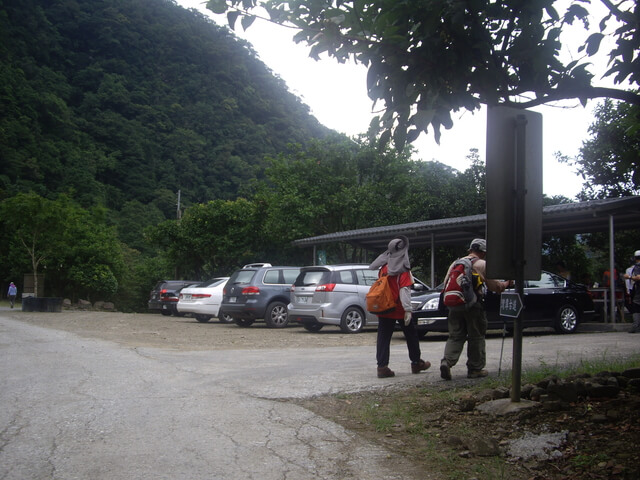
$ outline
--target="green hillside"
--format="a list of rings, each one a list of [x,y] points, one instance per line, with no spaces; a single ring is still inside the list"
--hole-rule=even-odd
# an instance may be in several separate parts
[[[289,143],[302,143],[325,136],[329,131],[318,123],[303,103],[259,60],[249,44],[194,11],[188,11],[169,0],[0,0],[0,197],[7,198],[21,191],[33,191],[47,198],[65,191],[83,206],[102,205],[115,212],[114,218],[126,217],[132,211],[156,222],[176,216],[176,192],[181,191],[183,205],[236,197],[250,181],[263,176],[265,154],[277,154]]]

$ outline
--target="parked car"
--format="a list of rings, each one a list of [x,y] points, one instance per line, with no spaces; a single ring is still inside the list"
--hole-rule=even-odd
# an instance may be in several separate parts
[[[148,309],[157,313],[157,312],[167,316],[172,315],[183,316],[177,310],[176,306],[178,302],[179,291],[184,287],[190,285],[198,285],[199,281],[179,280],[163,280],[158,282],[150,292],[150,298],[148,302]]]
[[[228,323],[233,322],[233,319],[227,315],[220,309],[223,293],[223,288],[230,277],[218,277],[212,279],[197,286],[188,286],[181,289],[179,295],[177,306],[178,313],[183,313],[192,314],[198,322],[204,323],[209,322],[212,317],[217,317],[221,323]]]
[[[378,271],[369,269],[367,264],[350,264],[348,265],[328,265],[303,267],[291,289],[291,301],[288,306],[289,315],[292,320],[301,323],[306,330],[314,332],[320,330],[326,325],[339,326],[344,333],[357,333],[367,326],[378,327],[378,317],[366,311],[366,295],[370,287],[378,277]],[[416,279],[412,294],[422,294],[429,290],[428,286]]]
[[[246,265],[232,274],[225,286],[221,307],[226,314],[233,318],[234,322],[241,327],[247,327],[251,325],[258,319],[264,319],[269,328],[282,328],[287,326],[289,322],[287,307],[289,300],[291,286],[300,272],[300,267],[288,266],[273,266],[268,263]]]
[[[552,327],[559,333],[571,333],[575,332],[579,323],[585,319],[593,317],[596,313],[589,289],[584,285],[572,282],[558,275],[542,270],[540,280],[526,280],[524,288],[523,307],[521,314],[523,328],[534,327]],[[439,291],[413,298],[413,304],[414,308],[413,317],[416,321],[419,334],[423,336],[430,332],[448,332],[447,319],[448,310],[445,306],[439,307]],[[500,316],[500,295],[489,291],[485,298],[485,305],[488,323],[488,329],[501,329],[506,325],[507,331],[512,331],[514,318]],[[514,292],[514,288],[509,288],[506,292]],[[442,286],[438,286],[438,290],[442,290]]]

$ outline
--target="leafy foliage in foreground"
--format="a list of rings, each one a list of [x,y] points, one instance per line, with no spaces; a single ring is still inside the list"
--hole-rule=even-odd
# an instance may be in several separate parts
[[[248,28],[257,12],[255,6],[264,6],[273,21],[293,27],[297,32],[294,39],[307,44],[314,59],[325,53],[343,62],[350,58],[368,67],[367,90],[372,101],[383,103],[384,113],[371,122],[376,130],[382,131],[381,143],[386,144],[392,138],[399,149],[431,128],[438,142],[441,127],[452,128],[451,113],[462,109],[474,111],[482,104],[492,106],[500,104],[526,108],[564,99],[578,99],[584,104],[593,98],[615,98],[640,106],[640,95],[624,86],[627,82],[636,88],[640,82],[640,38],[637,19],[640,8],[634,0],[602,1],[602,10],[587,1],[561,2],[557,0],[524,1],[520,0],[482,0],[466,1],[432,0],[426,2],[385,0],[381,1],[237,0],[209,0],[207,7],[216,13],[227,13],[229,24],[233,26],[240,15],[242,28]],[[591,58],[606,46],[602,41],[606,36],[612,39],[607,72],[594,72]],[[600,76],[613,78],[616,88],[606,88],[598,83]],[[573,24],[578,31],[574,45],[566,36]],[[564,55],[563,46],[568,46],[572,55]]]

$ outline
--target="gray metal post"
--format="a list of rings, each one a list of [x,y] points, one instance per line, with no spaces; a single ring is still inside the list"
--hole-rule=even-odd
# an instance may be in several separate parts
[[[525,175],[526,153],[526,129],[527,121],[525,115],[517,115],[516,120],[516,138],[515,199],[515,224],[514,241],[515,290],[523,299],[525,254],[524,250],[525,216],[526,179]],[[519,402],[521,391],[522,338],[522,325],[521,312],[514,320],[513,355],[511,398],[511,402]]]
[[[435,288],[435,235],[432,231],[431,234],[431,254],[430,263],[431,275],[430,284],[431,288]]]
[[[614,254],[614,218],[611,213],[609,216],[609,268],[610,276],[609,274],[610,292],[610,312],[611,324],[616,322],[615,312],[616,306],[616,293],[615,288],[617,279],[615,275]],[[608,307],[605,304],[605,309]]]

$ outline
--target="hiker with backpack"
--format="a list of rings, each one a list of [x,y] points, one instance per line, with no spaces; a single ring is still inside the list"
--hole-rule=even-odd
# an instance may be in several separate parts
[[[427,369],[431,366],[430,362],[422,360],[418,334],[415,324],[412,320],[411,287],[414,281],[411,271],[408,253],[409,243],[408,238],[404,236],[398,236],[390,241],[387,250],[374,260],[369,268],[373,270],[380,269],[378,275],[379,279],[388,275],[385,284],[393,301],[389,309],[381,311],[377,307],[375,312],[379,318],[377,334],[377,345],[376,354],[378,378],[386,378],[395,376],[394,372],[388,367],[390,355],[390,342],[397,322],[399,322],[405,338],[411,363],[411,372],[416,374]],[[378,300],[370,303],[376,304],[383,300]],[[368,306],[370,302],[368,298]]]
[[[451,368],[456,365],[462,352],[465,342],[467,343],[467,360],[468,378],[478,378],[485,377],[489,374],[484,368],[486,364],[485,336],[487,328],[487,321],[484,306],[484,295],[485,287],[492,291],[499,293],[503,291],[510,285],[509,281],[486,279],[486,239],[474,239],[471,243],[467,256],[452,262],[444,281],[444,289],[442,293],[442,302],[449,308],[448,319],[448,326],[449,336],[445,346],[444,355],[440,367],[441,377],[446,380],[452,380]]]

